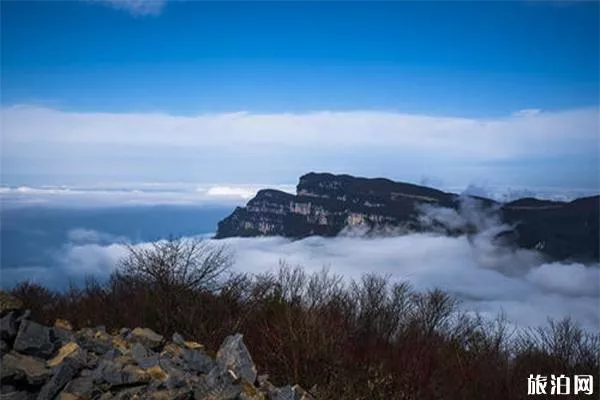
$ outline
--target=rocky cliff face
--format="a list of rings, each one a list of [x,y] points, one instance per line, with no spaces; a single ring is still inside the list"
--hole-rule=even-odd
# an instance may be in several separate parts
[[[259,376],[250,354],[243,342],[241,334],[227,336],[214,359],[205,354],[202,344],[187,340],[177,333],[169,340],[149,329],[137,328],[132,330],[126,329],[110,334],[102,327],[90,328],[74,331],[67,321],[58,319],[54,327],[44,326],[29,320],[27,311],[3,304],[0,314],[1,376],[0,399],[29,400],[137,399],[256,400],[313,400],[312,396],[297,385],[293,386],[276,387],[269,382],[267,376]]]
[[[476,233],[482,226],[464,215],[465,203],[477,208],[478,213],[488,214],[493,213],[503,222],[512,226],[501,234],[505,243],[540,251],[553,259],[599,260],[598,244],[599,196],[581,199],[569,203],[544,201],[535,199],[523,199],[503,205],[489,199],[472,197],[466,198],[427,187],[381,179],[371,179],[323,173],[310,173],[300,177],[296,195],[269,189],[262,190],[243,207],[239,207],[228,217],[219,223],[216,238],[266,236],[276,235],[293,238],[301,238],[313,235],[334,236],[349,228],[359,228],[364,231],[373,233],[392,229],[396,232],[409,232],[436,231],[451,235]],[[442,217],[444,212],[455,212],[461,220],[459,224]],[[432,217],[431,209],[436,211]]]

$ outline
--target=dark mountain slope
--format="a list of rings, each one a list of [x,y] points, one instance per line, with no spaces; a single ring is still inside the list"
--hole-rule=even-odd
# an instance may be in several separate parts
[[[294,238],[301,238],[313,235],[334,236],[349,227],[358,227],[368,230],[377,230],[381,228],[394,228],[409,232],[418,232],[441,229],[448,234],[471,234],[477,232],[478,226],[467,220],[458,226],[424,224],[421,217],[425,209],[449,209],[461,214],[466,199],[475,204],[479,211],[498,214],[502,222],[513,226],[510,236],[503,232],[504,238],[511,238],[512,244],[525,248],[538,250],[556,260],[598,260],[600,196],[579,199],[568,203],[527,198],[504,204],[480,197],[465,197],[422,186],[397,182],[381,178],[371,179],[325,173],[309,173],[300,178],[295,195],[271,189],[262,190],[244,207],[238,207],[230,216],[219,222],[216,238],[266,236],[277,235]]]

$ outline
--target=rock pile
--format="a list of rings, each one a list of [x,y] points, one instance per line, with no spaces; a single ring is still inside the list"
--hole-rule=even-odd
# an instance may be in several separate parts
[[[2,357],[0,395],[0,400],[35,399],[41,400],[116,399],[168,399],[225,400],[229,399],[250,400],[314,400],[312,396],[297,385],[293,386],[276,387],[269,382],[267,376],[259,376],[250,354],[243,342],[241,333],[226,337],[214,360],[205,353],[201,344],[187,340],[179,334],[174,334],[170,341],[149,329],[137,328],[132,330],[125,328],[111,336],[103,326],[75,331],[67,321],[57,320],[53,327],[44,326],[29,319],[29,312],[4,306],[0,315],[0,350]]]

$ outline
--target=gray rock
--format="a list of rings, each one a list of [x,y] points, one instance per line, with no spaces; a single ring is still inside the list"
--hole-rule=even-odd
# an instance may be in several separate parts
[[[2,354],[7,353],[10,349],[10,347],[8,343],[1,339],[0,340],[0,354]]]
[[[143,388],[141,387],[133,387],[131,388],[125,388],[115,393],[112,399],[117,400],[130,400],[135,398],[135,396],[141,392]]]
[[[73,333],[61,328],[54,327],[52,328],[51,328],[53,336],[55,337],[58,342],[62,345],[72,341],[75,341],[75,336]]]
[[[185,341],[184,337],[180,334],[178,333],[174,333],[172,337],[172,342],[180,346],[184,346],[185,342]]]
[[[0,384],[0,394],[4,394],[13,392],[17,390],[15,386],[7,384]]]
[[[194,400],[210,400],[214,399],[225,400],[229,400],[236,399],[242,392],[242,387],[237,382],[237,381],[226,368],[220,365],[216,365],[208,374],[202,376],[201,381],[194,385]]]
[[[148,349],[140,343],[134,343],[131,348],[132,357],[137,364],[142,368],[146,369],[154,366],[159,363],[159,359],[157,354]]]
[[[38,359],[32,357],[11,352],[6,354],[2,357],[2,367],[0,371],[0,378],[3,383],[25,380],[31,385],[36,386],[42,385],[51,375],[51,370],[46,367],[44,362]]]
[[[129,385],[134,384],[140,384],[149,382],[150,376],[145,373],[139,368],[132,365],[122,366],[123,365],[110,361],[102,360],[94,372],[93,377],[94,382],[99,383],[105,382],[113,386]]]
[[[257,376],[257,371],[250,354],[247,348],[243,342],[243,334],[236,334],[226,337],[218,352],[217,351],[216,361],[221,365],[232,370],[236,376],[244,379],[253,385]]]
[[[290,385],[289,385],[287,386],[286,386],[269,391],[269,399],[272,400],[296,400],[296,395],[294,391]]]
[[[215,365],[215,361],[203,353],[197,350],[186,349],[182,349],[182,359],[184,364],[184,368],[199,373],[206,373],[213,369]]]
[[[76,376],[83,367],[82,363],[77,358],[66,358],[57,368],[53,376],[41,389],[36,400],[52,400],[63,388],[70,381]]]
[[[52,356],[56,348],[55,344],[52,339],[51,333],[51,329],[29,320],[25,320],[21,322],[13,347],[13,348],[20,353],[47,359]]]
[[[150,329],[146,328],[135,328],[131,333],[131,340],[137,342],[141,343],[152,350],[158,350],[162,345],[164,341],[164,337],[158,334]]]
[[[308,392],[298,385],[293,385],[292,389],[295,395],[295,400],[315,400],[315,397],[308,393]]]
[[[17,323],[20,323],[21,321],[30,319],[31,315],[31,310],[27,309],[25,310],[16,310],[16,319]]]
[[[104,355],[113,348],[112,343],[108,340],[103,339],[94,337],[89,331],[83,330],[76,335],[76,340],[79,346],[83,349],[99,355]]]
[[[93,378],[89,376],[85,377],[79,377],[69,382],[64,389],[63,392],[85,398],[89,398],[93,397],[92,394],[96,391],[94,385]]]
[[[18,324],[16,318],[16,311],[11,311],[1,318],[0,319],[0,339],[7,342],[12,342],[16,336],[18,329]]]
[[[31,400],[35,399],[35,393],[30,392],[26,391],[12,391],[14,392],[6,393],[1,393],[0,396],[0,400]]]

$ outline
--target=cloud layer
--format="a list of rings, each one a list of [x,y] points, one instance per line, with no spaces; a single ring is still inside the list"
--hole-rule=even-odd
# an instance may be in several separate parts
[[[438,177],[448,184],[466,184],[475,179],[488,179],[493,184],[563,186],[567,183],[597,186],[597,170],[599,141],[598,108],[552,112],[527,111],[504,117],[490,118],[443,117],[372,111],[317,112],[298,114],[271,114],[239,113],[180,116],[157,114],[76,113],[29,106],[14,106],[1,109],[2,129],[3,174],[5,178],[33,177],[62,178],[62,184],[77,177],[107,177],[114,180],[124,179],[176,181],[192,179],[198,181],[277,182],[295,180],[299,174],[314,170],[385,176],[398,179],[417,181],[425,173]]]
[[[356,232],[347,232],[335,238],[312,237],[295,241],[279,237],[257,238],[231,238],[215,242],[225,245],[235,253],[234,269],[240,272],[259,273],[275,270],[280,261],[302,266],[309,272],[316,272],[325,267],[349,280],[360,278],[362,274],[374,272],[386,276],[393,281],[406,281],[419,291],[438,287],[461,299],[465,309],[492,318],[502,312],[517,326],[535,326],[544,324],[548,317],[556,319],[570,316],[588,330],[600,331],[600,264],[586,265],[567,263],[546,263],[537,252],[500,246],[493,239],[495,233],[505,228],[492,212],[483,212],[476,203],[465,201],[459,211],[450,213],[443,209],[423,209],[423,223],[435,221],[458,226],[468,221],[477,225],[480,232],[474,236],[449,237],[435,234],[402,234],[388,232],[384,237],[365,237]],[[47,282],[49,275],[63,284],[67,277],[80,279],[86,274],[105,277],[116,268],[119,259],[128,253],[123,239],[86,229],[71,230],[67,236],[69,241],[55,253],[56,269],[34,269],[21,272],[32,278]],[[139,243],[134,246],[145,247],[150,243]]]
[[[536,255],[526,252],[518,252],[490,261],[494,254],[483,248],[474,248],[465,237],[453,238],[430,235],[414,234],[405,236],[371,239],[351,237],[325,238],[310,238],[298,241],[291,241],[281,238],[228,239],[222,242],[234,251],[236,260],[234,268],[239,271],[253,273],[274,271],[281,259],[293,265],[302,265],[308,272],[316,272],[325,266],[349,279],[356,279],[365,273],[374,272],[389,276],[394,281],[409,281],[418,291],[438,287],[461,299],[466,310],[476,311],[487,317],[493,317],[503,311],[513,323],[522,326],[544,325],[548,317],[561,318],[570,315],[587,329],[600,331],[599,303],[600,299],[600,265],[586,266],[575,264],[531,264]],[[104,276],[111,271],[120,257],[127,254],[125,246],[118,244],[71,243],[59,254],[63,272],[71,276],[81,276],[84,272]],[[506,268],[518,273],[506,274]]]

